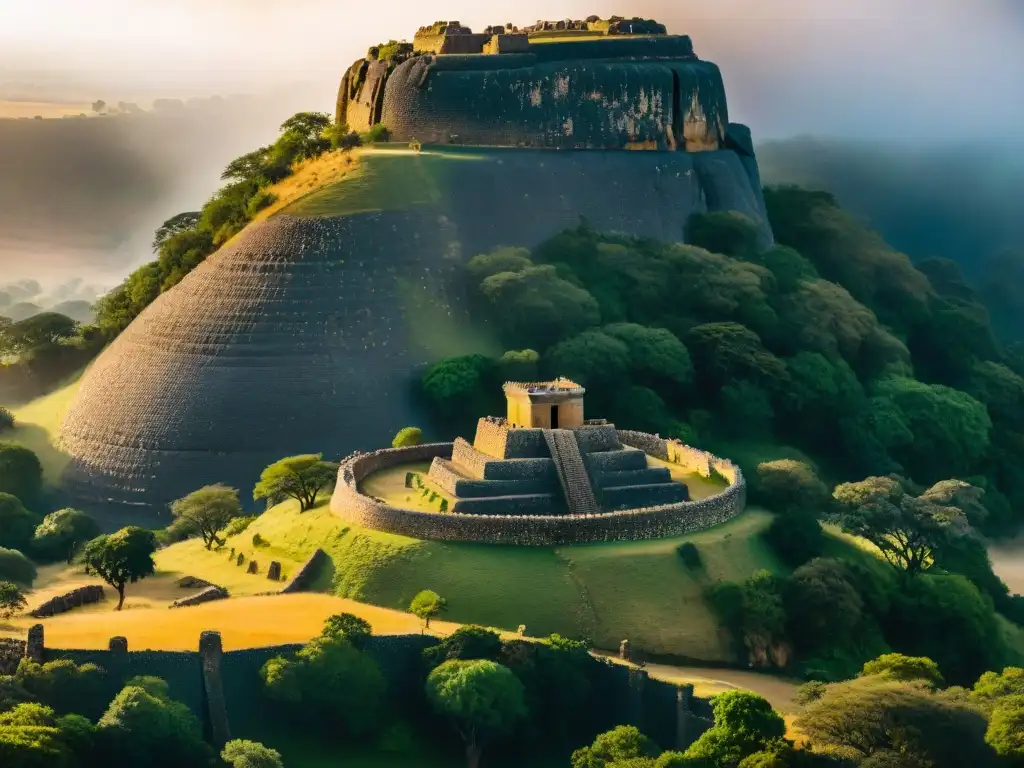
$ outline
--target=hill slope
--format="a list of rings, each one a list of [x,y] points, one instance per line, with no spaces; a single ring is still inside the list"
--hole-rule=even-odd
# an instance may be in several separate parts
[[[116,505],[149,514],[204,483],[219,482],[250,488],[262,467],[285,454],[322,451],[334,456],[382,445],[400,428],[423,418],[410,391],[417,367],[445,356],[476,351],[501,352],[485,334],[469,332],[460,263],[497,245],[534,245],[585,218],[598,228],[679,241],[689,215],[709,205],[756,214],[759,208],[736,153],[576,152],[493,150],[412,152],[368,149],[351,171],[331,167],[337,156],[326,155],[320,180],[313,165],[303,169],[313,190],[249,227],[151,305],[93,364],[63,425],[60,442],[72,459],[66,482],[79,503],[94,510]]]
[[[478,623],[514,631],[522,623],[534,637],[554,633],[590,637],[598,648],[615,649],[624,637],[649,652],[720,663],[729,659],[726,639],[702,597],[705,586],[717,580],[741,580],[763,567],[778,573],[784,569],[758,536],[771,519],[768,514],[754,509],[722,526],[690,536],[647,542],[544,548],[520,548],[421,541],[347,526],[323,506],[301,515],[290,502],[263,514],[245,532],[226,543],[263,563],[278,559],[290,573],[319,546],[331,555],[332,565],[321,574],[315,589],[389,608],[405,609],[418,590],[432,588],[448,600],[446,619],[463,623]],[[226,553],[208,553],[199,541],[187,541],[162,550],[157,557],[158,568],[191,575],[234,587],[244,569],[229,563]],[[683,540],[695,542],[706,564],[702,572],[687,571],[674,549]],[[268,544],[252,547],[255,532]]]

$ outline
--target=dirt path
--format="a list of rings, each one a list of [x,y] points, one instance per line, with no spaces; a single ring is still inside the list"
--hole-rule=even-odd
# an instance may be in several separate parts
[[[778,711],[783,714],[792,714],[797,708],[794,699],[795,691],[800,682],[749,670],[719,669],[647,663],[645,668],[651,677],[673,683],[693,683],[695,696],[706,697],[729,690],[749,690],[762,696]],[[621,663],[612,655],[601,651],[594,654]]]

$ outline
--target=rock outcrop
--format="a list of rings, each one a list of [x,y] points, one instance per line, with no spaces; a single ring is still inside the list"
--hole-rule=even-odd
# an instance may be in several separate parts
[[[479,350],[486,328],[470,331],[461,264],[498,246],[534,246],[585,218],[594,228],[681,242],[689,215],[708,210],[740,211],[758,224],[763,246],[772,242],[748,129],[728,121],[724,87],[717,66],[697,59],[687,36],[606,34],[595,40],[533,44],[528,54],[412,56],[401,62],[366,58],[345,75],[338,112],[354,128],[382,121],[399,139],[421,139],[422,153],[362,150],[359,173],[310,194],[267,220],[252,225],[145,310],[91,365],[61,428],[60,446],[71,457],[62,482],[76,504],[121,523],[141,517],[167,524],[167,503],[209,482],[251,489],[263,467],[287,454],[322,452],[335,457],[385,444],[401,426],[424,422],[413,387],[419,368],[441,357]],[[444,24],[444,39],[470,38],[460,24]]]

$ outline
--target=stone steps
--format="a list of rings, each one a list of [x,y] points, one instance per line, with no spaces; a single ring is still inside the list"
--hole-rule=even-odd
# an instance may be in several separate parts
[[[557,430],[545,430],[544,435],[549,447],[570,513],[577,515],[597,514],[600,510],[575,435],[571,430]]]

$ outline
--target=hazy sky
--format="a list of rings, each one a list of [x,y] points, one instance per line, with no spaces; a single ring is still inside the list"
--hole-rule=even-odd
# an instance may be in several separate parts
[[[457,19],[476,28],[498,23],[529,24],[539,18],[582,18],[592,13],[651,16],[667,23],[671,32],[692,34],[699,54],[723,66],[733,119],[750,123],[759,138],[808,133],[897,138],[1007,137],[1024,135],[1024,0],[633,0],[517,0],[510,2],[395,0],[382,3],[323,0],[0,0],[0,85],[8,94],[22,89],[117,100],[173,93],[184,95],[294,83],[309,85],[311,108],[330,110],[340,73],[371,44],[393,37],[410,39],[418,26],[439,18]]]

